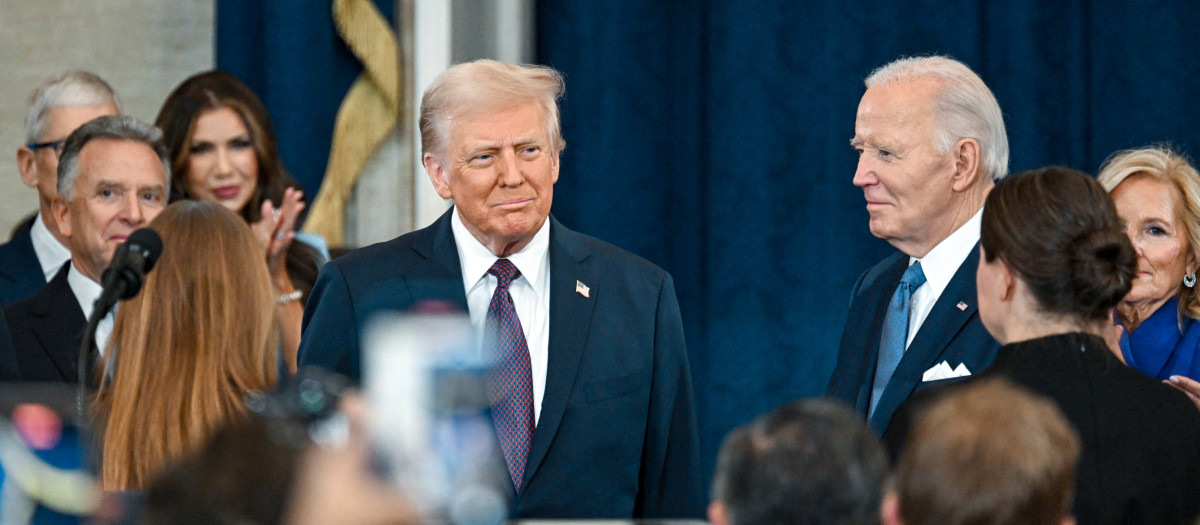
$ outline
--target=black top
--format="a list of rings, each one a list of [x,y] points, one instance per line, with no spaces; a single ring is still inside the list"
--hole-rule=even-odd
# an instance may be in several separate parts
[[[1079,433],[1082,447],[1077,476],[1074,512],[1079,524],[1193,524],[1200,511],[1200,412],[1183,393],[1125,366],[1110,352],[1102,338],[1082,333],[1069,333],[1003,345],[992,365],[974,378],[941,388],[927,389],[902,406],[884,438],[893,456],[901,449],[913,416],[924,405],[958,387],[989,377],[1002,377],[1054,401]]]

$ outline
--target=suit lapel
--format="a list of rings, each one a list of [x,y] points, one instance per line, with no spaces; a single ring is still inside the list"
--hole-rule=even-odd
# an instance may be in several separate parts
[[[63,267],[35,298],[30,307],[30,316],[31,330],[41,347],[66,381],[75,382],[78,377],[78,353],[82,332],[87,322],[66,278],[70,263],[69,261]]]
[[[467,306],[461,264],[451,226],[451,214],[456,211],[452,207],[434,223],[433,227],[422,231],[424,235],[412,243],[412,249],[423,257],[423,263],[405,271],[405,283],[412,295],[414,302],[431,298],[449,299],[466,312]]]
[[[604,292],[600,283],[591,278],[584,263],[591,252],[578,240],[578,234],[564,228],[551,216],[549,257],[551,272],[550,323],[546,382],[539,421],[534,433],[523,479],[522,486],[527,486],[548,452],[564,415],[575,381],[590,329],[590,324],[595,303]],[[576,281],[589,285],[588,298],[576,292]]]
[[[907,266],[908,256],[900,253],[895,262],[887,267],[869,282],[864,282],[858,296],[864,298],[864,304],[861,310],[862,318],[856,321],[857,326],[864,327],[861,342],[852,346],[866,350],[859,353],[862,367],[855,383],[858,388],[855,398],[855,409],[864,414],[868,412],[877,361],[882,328],[890,301]]]
[[[29,294],[35,293],[45,279],[43,274],[32,243],[31,230],[33,219],[30,219],[21,225],[8,243],[0,246],[0,279],[15,283],[24,282],[33,283]]]
[[[910,396],[920,382],[925,371],[931,366],[939,363],[943,354],[955,337],[970,320],[977,315],[977,298],[975,276],[979,258],[978,243],[960,266],[934,305],[903,357],[882,396],[877,411],[883,410],[887,417],[881,420],[886,422],[899,405]],[[958,363],[949,363],[953,368]],[[966,308],[958,308],[961,303]]]

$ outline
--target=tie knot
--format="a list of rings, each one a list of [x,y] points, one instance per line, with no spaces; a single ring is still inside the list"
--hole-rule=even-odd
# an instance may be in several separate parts
[[[922,270],[920,262],[918,261],[906,269],[901,279],[901,283],[907,285],[912,289],[918,288],[926,282],[926,277]]]
[[[489,268],[488,272],[496,276],[498,280],[498,287],[503,288],[508,288],[511,282],[520,275],[519,270],[507,258],[500,258]]]

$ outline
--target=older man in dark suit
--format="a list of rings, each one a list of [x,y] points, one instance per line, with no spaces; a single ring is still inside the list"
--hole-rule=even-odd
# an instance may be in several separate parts
[[[63,265],[51,281],[34,294],[7,307],[5,314],[12,333],[16,360],[23,381],[78,382],[78,360],[81,336],[95,301],[101,293],[101,274],[111,260],[117,247],[135,230],[148,223],[165,207],[169,181],[169,160],[158,129],[128,117],[104,116],[91,121],[74,131],[67,140],[59,167],[58,194],[52,204],[52,213],[70,248],[71,260]],[[110,312],[100,323],[96,339],[97,349],[103,351],[114,315]]]
[[[992,362],[999,347],[982,325],[977,314],[975,275],[979,255],[980,219],[985,199],[994,182],[1007,174],[1008,148],[1002,115],[996,99],[980,78],[965,65],[947,57],[902,58],[876,70],[866,80],[867,90],[859,103],[852,146],[860,153],[854,184],[864,190],[871,232],[900,251],[866,271],[855,284],[835,370],[826,393],[847,400],[867,417],[872,427],[882,433],[899,404],[920,388],[977,372]]]
[[[596,239],[568,230],[549,215],[562,147],[557,102],[563,88],[561,76],[552,69],[480,61],[453,67],[439,76],[424,94],[420,120],[424,166],[438,193],[455,206],[429,227],[349,254],[324,267],[306,309],[299,364],[318,365],[356,377],[360,374],[360,328],[373,312],[403,309],[427,299],[447,300],[468,310],[473,324],[503,343],[496,380],[512,393],[493,401],[493,409],[513,491],[513,518],[674,518],[704,515],[692,390],[680,315],[670,275],[652,264]]]
[[[38,192],[39,207],[37,214],[18,226],[9,242],[0,246],[0,300],[9,305],[32,294],[46,284],[70,257],[70,252],[51,212],[51,203],[57,195],[57,166],[67,136],[81,125],[99,116],[118,114],[120,107],[115,91],[102,79],[91,73],[80,71],[69,71],[47,79],[31,95],[25,122],[26,143],[17,149],[17,166],[24,183]]]

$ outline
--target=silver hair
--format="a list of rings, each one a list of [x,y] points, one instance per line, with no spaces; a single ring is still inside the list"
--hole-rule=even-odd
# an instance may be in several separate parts
[[[162,132],[156,127],[128,116],[103,116],[86,123],[76,130],[67,138],[58,165],[57,189],[59,194],[68,201],[72,200],[76,182],[79,175],[79,156],[84,146],[91,141],[103,139],[135,142],[145,144],[154,151],[163,166],[165,182],[164,191],[169,195],[171,176],[170,162],[167,150],[162,141]]]
[[[97,75],[86,71],[69,71],[55,75],[43,82],[30,96],[25,121],[26,143],[35,143],[50,139],[42,136],[47,126],[46,118],[51,110],[61,107],[92,107],[110,104],[120,112],[120,103],[116,93],[110,85]]]
[[[865,80],[866,88],[926,78],[941,80],[935,103],[934,143],[940,153],[947,153],[956,142],[963,138],[973,138],[979,143],[984,167],[992,178],[997,181],[1008,175],[1009,149],[1002,112],[994,95],[978,75],[963,63],[945,56],[922,56],[900,58],[873,71]]]

